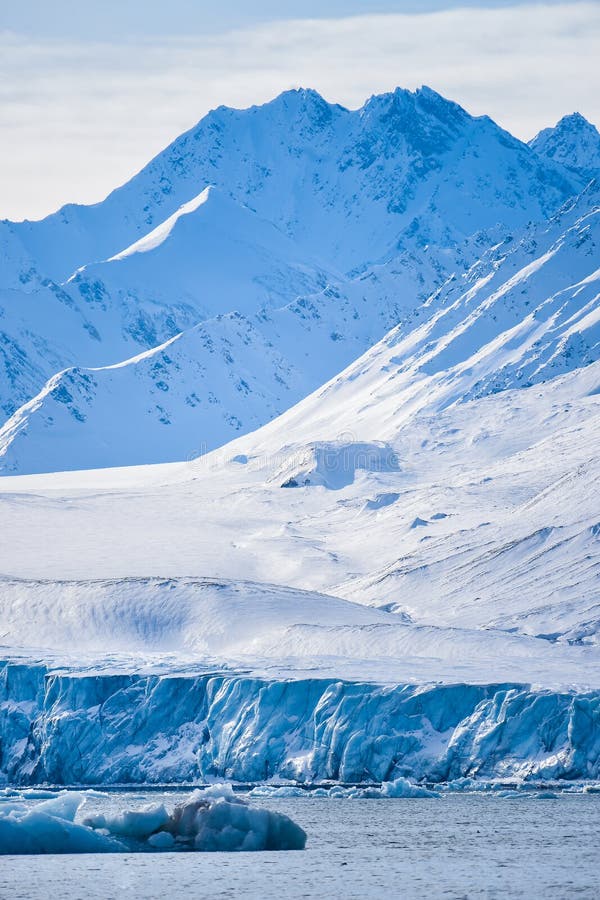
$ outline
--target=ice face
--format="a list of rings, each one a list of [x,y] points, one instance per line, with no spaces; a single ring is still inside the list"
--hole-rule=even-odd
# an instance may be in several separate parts
[[[93,815],[75,823],[75,817],[85,800],[85,796],[79,793],[66,792],[31,808],[12,802],[0,805],[0,854],[140,852],[153,850],[204,851],[256,851],[301,850],[305,847],[306,833],[285,815],[254,807],[235,796],[230,787],[224,785],[196,791],[169,814],[164,805],[148,805],[136,810],[125,810],[113,816]]]
[[[102,784],[186,783],[217,779],[258,782],[277,777],[304,783],[327,780],[357,783],[392,782],[399,778],[443,782],[460,778],[599,779],[600,691],[536,689],[524,684],[387,685],[346,682],[323,677],[279,679],[229,673],[147,675],[55,672],[23,664],[7,668],[0,682],[0,730],[2,737],[0,777],[13,784]],[[132,816],[110,826],[114,832],[131,833],[140,827]],[[158,820],[164,812],[153,810]]]

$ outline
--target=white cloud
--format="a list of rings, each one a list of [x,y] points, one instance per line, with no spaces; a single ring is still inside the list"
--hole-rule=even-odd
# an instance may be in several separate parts
[[[148,158],[214,106],[223,103],[239,106],[265,101],[287,87],[301,84],[317,88],[326,98],[356,108],[371,94],[401,86],[413,88],[424,82],[478,114],[487,113],[518,136],[527,138],[565,113],[577,109],[593,121],[600,122],[600,97],[597,60],[600,56],[600,7],[597,3],[577,2],[560,5],[534,5],[508,9],[460,9],[429,14],[364,16],[341,19],[285,21],[221,35],[124,44],[36,42],[12,35],[0,36],[0,215],[15,217],[42,215],[69,200],[94,202],[141,167]]]

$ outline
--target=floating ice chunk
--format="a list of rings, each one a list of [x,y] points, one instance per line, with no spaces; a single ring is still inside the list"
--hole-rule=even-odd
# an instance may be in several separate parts
[[[142,840],[150,836],[166,825],[171,817],[163,804],[154,805],[149,804],[137,810],[127,810],[112,816],[108,816],[101,814],[89,816],[83,819],[83,824],[95,829],[104,829],[114,835],[129,837]]]
[[[161,831],[148,837],[148,843],[152,848],[160,850],[169,850],[175,848],[175,838],[168,832]]]
[[[477,784],[474,779],[467,777],[461,777],[448,782],[441,788],[446,792],[454,793],[469,792],[474,791],[478,789]]]
[[[70,822],[74,822],[78,810],[85,801],[85,797],[82,793],[66,791],[56,795],[52,798],[40,803],[33,808],[36,812],[45,814],[45,815]]]
[[[249,795],[253,797],[267,797],[290,798],[304,797],[316,794],[316,790],[312,791],[290,785],[260,785],[250,790]]]
[[[425,798],[438,799],[439,795],[433,791],[411,782],[407,778],[399,777],[393,781],[383,782],[380,787],[370,788],[353,788],[347,789],[347,797],[351,799],[402,799]]]
[[[11,815],[17,815],[27,813],[27,806],[18,800],[13,800],[12,798],[9,800],[3,800],[0,804],[0,817]]]
[[[305,789],[292,786],[262,785],[255,788],[249,793],[254,796],[286,798],[303,796],[301,797],[341,799],[428,798],[438,798],[439,794],[412,782],[405,778],[399,777],[393,781],[383,782],[380,786],[366,787],[344,787],[336,784],[328,788]]]
[[[214,786],[203,791],[194,791],[187,802],[176,807],[164,829],[179,843],[201,851],[299,850],[305,847],[306,833],[287,816],[251,806],[234,795],[230,787]]]
[[[231,784],[225,783],[218,783],[193,792],[192,797],[196,797],[200,795],[205,799],[222,799],[227,800],[230,802],[242,802],[240,796],[236,795]]]
[[[438,798],[438,794],[433,791],[410,782],[407,778],[399,777],[392,782],[384,782],[381,787],[381,791],[382,797],[397,798]]]
[[[0,809],[0,854],[90,853],[116,852],[127,849],[109,836],[98,833],[72,820],[82,800],[80,795],[61,795],[61,797],[32,807],[14,807],[8,812],[4,806]]]
[[[148,805],[136,810],[125,810],[113,816],[102,814],[88,816],[80,823],[74,819],[86,798],[83,794],[65,791],[52,799],[31,806],[7,800],[0,805],[0,854],[135,852],[169,850],[223,851],[298,850],[305,847],[306,833],[286,815],[251,806],[237,797],[229,786],[214,786],[204,791],[195,791],[184,803],[177,805],[170,814],[163,804]]]

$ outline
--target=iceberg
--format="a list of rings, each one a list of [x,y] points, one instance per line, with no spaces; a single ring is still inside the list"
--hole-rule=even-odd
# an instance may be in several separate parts
[[[76,793],[64,793],[52,800],[41,802],[32,807],[16,803],[1,803],[0,808],[0,854],[5,855],[60,853],[94,853],[117,852],[126,848],[105,833],[98,833],[93,830],[75,822],[75,816],[84,799],[83,795]]]
[[[337,784],[327,788],[318,788],[311,790],[291,785],[261,785],[254,788],[250,791],[250,797],[268,797],[285,798],[308,797],[342,799],[438,799],[440,794],[400,776],[392,781],[383,782],[380,786],[366,787],[344,787]]]
[[[53,799],[28,807],[22,803],[8,802],[0,804],[0,854],[90,853],[170,851],[268,851],[305,849],[306,833],[287,816],[261,808],[255,808],[235,795],[228,785],[216,785],[206,790],[197,790],[169,813],[163,804],[148,805],[136,810],[125,810],[115,815],[93,814],[79,821],[74,820],[86,800],[85,794],[76,792],[63,792]]]

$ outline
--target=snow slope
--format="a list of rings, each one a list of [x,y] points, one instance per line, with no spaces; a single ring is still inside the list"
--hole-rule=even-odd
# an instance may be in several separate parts
[[[317,666],[321,673],[352,679],[402,682],[429,681],[434,670],[437,681],[487,683],[498,679],[518,681],[526,663],[529,680],[556,688],[575,683],[598,687],[599,647],[574,648],[566,644],[554,647],[546,641],[505,631],[416,625],[408,618],[332,596],[278,586],[210,579],[153,577],[68,581],[1,579],[0,609],[4,632],[2,639],[15,650],[35,655],[43,652],[46,661],[73,666],[72,646],[78,646],[78,668],[100,670],[194,671],[200,658],[205,666],[246,669],[266,674],[297,677]]]
[[[335,293],[320,309],[332,311],[326,327],[306,328],[306,319],[296,314],[299,306],[270,314],[255,326],[247,317],[230,316],[207,322],[152,351],[116,367],[92,370],[67,370],[53,379],[0,429],[0,470],[5,474],[152,462],[156,459],[188,458],[219,446],[284,411],[330,374],[326,367],[316,366],[307,375],[299,349],[311,345],[311,355],[343,367],[349,340],[333,340],[328,326],[336,311],[346,319],[338,324],[340,336],[359,313],[339,308]],[[570,201],[547,222],[510,235],[485,253],[468,271],[449,280],[390,333],[370,359],[380,365],[382,353],[387,355],[388,381],[406,420],[422,407],[442,409],[451,402],[543,380],[600,359],[600,188],[593,181],[581,195]],[[346,410],[345,396],[372,389],[368,378],[343,377],[347,382],[341,407]],[[362,359],[349,372],[364,371]],[[339,354],[328,350],[342,344]],[[370,404],[378,416],[378,404]]]
[[[4,540],[0,549],[0,571],[14,577],[53,580],[196,576],[248,580],[318,591],[392,611],[400,622],[426,631],[398,630],[327,632],[313,629],[305,653],[327,654],[330,641],[342,648],[336,666],[344,673],[344,657],[405,658],[396,640],[409,640],[426,659],[418,671],[439,678],[446,658],[462,654],[472,632],[479,646],[468,678],[486,678],[511,653],[492,644],[501,634],[531,636],[534,643],[522,645],[532,660],[517,666],[526,680],[534,676],[568,684],[583,676],[587,652],[597,652],[600,617],[597,589],[598,494],[599,362],[543,384],[452,404],[443,410],[415,412],[409,424],[397,393],[390,386],[389,348],[378,346],[360,362],[365,371],[349,373],[258,432],[189,464],[3,479],[1,501]],[[335,482],[303,482],[311,452],[318,471],[333,472]],[[11,633],[10,644],[31,644],[31,631],[23,617]],[[82,604],[72,612],[83,643],[89,620]],[[574,668],[552,668],[565,646],[573,650]],[[293,654],[295,635],[274,643],[276,654]],[[533,647],[550,656],[541,670],[533,666]],[[49,608],[59,607],[48,591]]]
[[[262,432],[270,436],[283,426],[288,434],[291,420],[307,436],[331,434],[333,409],[339,410],[333,426],[370,438],[387,439],[422,410],[442,410],[454,403],[515,387],[530,386],[597,361],[600,283],[600,191],[595,183],[546,224],[498,244],[464,275],[451,280],[407,321],[394,329],[377,345],[278,423]],[[385,403],[389,426],[380,422]]]
[[[246,313],[283,305],[298,296],[315,292],[325,286],[328,276],[280,230],[248,208],[213,187],[207,188],[149,233],[105,262],[81,267],[69,281],[73,289],[84,296],[98,290],[114,306],[155,304],[165,306],[183,304],[189,309],[191,320],[196,322],[230,310]]]

